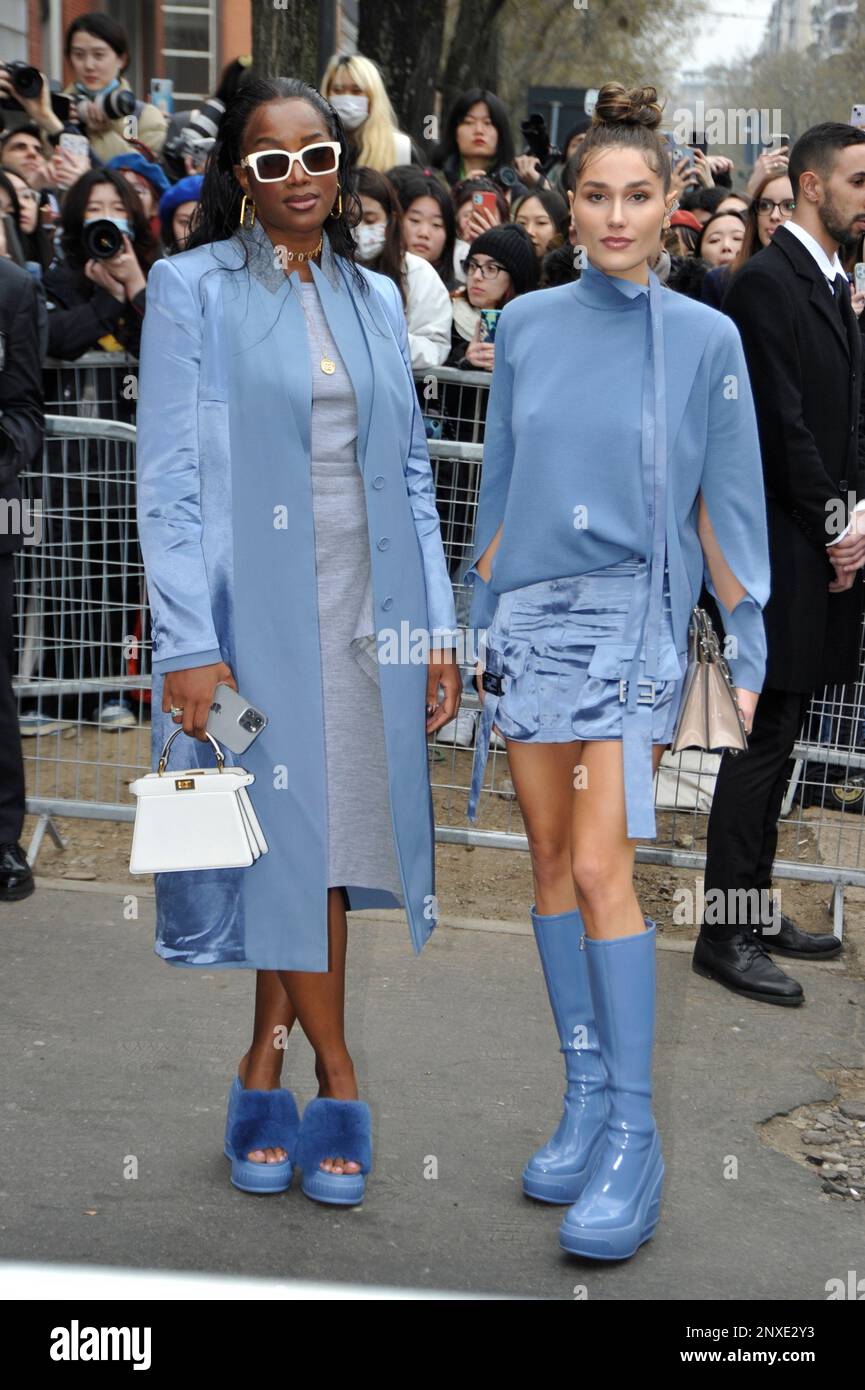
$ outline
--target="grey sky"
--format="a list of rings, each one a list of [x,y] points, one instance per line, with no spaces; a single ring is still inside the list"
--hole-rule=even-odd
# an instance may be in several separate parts
[[[684,63],[685,67],[701,67],[713,61],[729,61],[740,49],[750,56],[756,49],[763,36],[766,21],[772,6],[772,0],[710,0],[708,12],[696,32],[695,40]]]

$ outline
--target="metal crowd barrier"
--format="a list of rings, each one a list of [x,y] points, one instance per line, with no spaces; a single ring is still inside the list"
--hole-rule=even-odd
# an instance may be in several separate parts
[[[17,701],[27,784],[26,810],[39,818],[27,855],[33,864],[46,829],[60,847],[64,842],[53,815],[131,821],[135,810],[125,786],[150,765],[149,617],[144,604],[144,572],[135,532],[134,426],[117,421],[47,415],[41,465],[20,475],[28,539],[14,555],[15,579],[13,688]]]
[[[130,424],[134,423],[137,395],[138,359],[127,352],[90,351],[73,360],[44,359],[42,377],[45,414],[104,420],[120,420]]]
[[[21,477],[25,498],[40,503],[41,540],[16,552],[16,680],[28,786],[27,810],[40,818],[27,855],[32,864],[46,829],[62,844],[53,815],[130,821],[135,816],[126,785],[150,766],[150,642],[143,567],[134,529],[134,426],[117,419],[48,415],[41,468]],[[780,819],[775,877],[830,884],[834,930],[841,935],[845,886],[865,887],[865,642],[858,683],[815,693],[794,752],[794,762]],[[463,578],[469,564],[481,469],[489,374],[444,368],[416,370],[415,376],[435,480],[445,552],[454,590],[459,622],[466,624],[469,597]],[[471,681],[474,668],[466,647],[461,715],[429,742],[437,840],[447,843],[527,850],[528,844],[510,776],[503,742],[494,736],[476,826],[469,825],[465,813],[480,703]],[[665,753],[656,781],[657,839],[637,846],[637,861],[698,871],[704,867],[706,828],[719,756],[691,750],[677,756]],[[124,384],[136,379],[136,362],[118,354],[90,354],[97,362],[52,364],[60,382],[68,369],[108,372],[100,386],[105,403],[123,401]]]

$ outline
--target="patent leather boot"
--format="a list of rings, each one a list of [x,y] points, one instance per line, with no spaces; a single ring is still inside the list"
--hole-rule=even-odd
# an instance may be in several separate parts
[[[554,1135],[529,1159],[523,1173],[523,1190],[529,1197],[552,1203],[572,1203],[579,1197],[603,1147],[606,1116],[606,1077],[598,1045],[586,957],[584,924],[579,909],[552,915],[537,914],[533,903],[530,913],[559,1041],[565,1060],[566,1085],[563,1114]]]
[[[602,1154],[578,1201],[567,1211],[560,1227],[560,1245],[570,1253],[603,1260],[626,1259],[653,1235],[659,1214],[664,1171],[660,1140],[651,1107],[652,1054],[655,1012],[655,923],[644,917],[649,929],[641,933],[612,939],[586,939],[586,952],[600,1048],[607,1075],[609,1110]]]

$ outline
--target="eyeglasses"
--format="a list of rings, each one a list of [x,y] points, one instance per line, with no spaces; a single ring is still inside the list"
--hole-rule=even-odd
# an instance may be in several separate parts
[[[779,209],[786,216],[790,216],[795,208],[795,199],[785,199],[778,202],[765,198],[761,198],[756,201],[756,209],[759,214],[767,215],[772,213],[775,208]]]
[[[251,168],[255,178],[259,183],[282,181],[289,177],[295,162],[299,162],[307,175],[316,176],[331,173],[337,170],[341,146],[337,140],[309,145],[297,153],[281,149],[268,149],[245,156],[240,162],[241,166]]]
[[[469,256],[461,261],[462,267],[467,276],[477,271],[486,279],[493,279],[506,268],[492,261],[481,264]]]

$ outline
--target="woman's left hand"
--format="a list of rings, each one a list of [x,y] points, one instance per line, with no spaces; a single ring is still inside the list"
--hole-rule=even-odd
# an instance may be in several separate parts
[[[751,734],[759,694],[740,687],[735,687],[735,693],[736,699],[743,716],[746,734]]]
[[[455,652],[453,648],[438,649],[434,648],[429,652],[426,702],[427,706],[426,733],[430,734],[451,721],[456,717],[461,699],[462,683],[460,672],[455,660]],[[444,689],[444,699],[438,703],[438,688],[440,684]]]
[[[104,263],[108,272],[123,287],[126,297],[131,300],[147,284],[127,233],[122,233],[123,237],[123,249]]]
[[[89,101],[85,103],[86,116],[85,121],[87,129],[99,134],[109,129],[112,120],[95,101]]]

